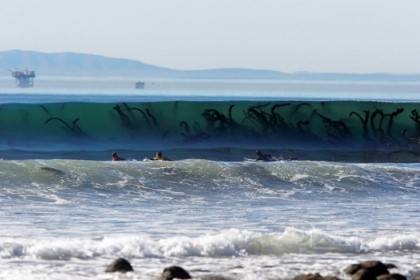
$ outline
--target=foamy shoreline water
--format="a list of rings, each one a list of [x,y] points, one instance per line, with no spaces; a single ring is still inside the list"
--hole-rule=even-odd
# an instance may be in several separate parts
[[[0,199],[2,211],[0,217],[0,278],[16,279],[156,279],[163,267],[175,264],[185,267],[194,275],[218,274],[239,279],[288,279],[300,273],[317,272],[342,276],[342,269],[351,263],[371,259],[378,259],[398,265],[398,272],[408,275],[416,275],[420,258],[420,239],[417,226],[420,222],[418,212],[419,164],[383,163],[359,164],[315,161],[233,162],[198,160],[185,160],[169,162],[117,162],[58,160],[0,160]],[[137,270],[124,276],[103,274],[105,266],[116,257],[126,257]],[[49,172],[41,167],[56,168],[64,173]]]

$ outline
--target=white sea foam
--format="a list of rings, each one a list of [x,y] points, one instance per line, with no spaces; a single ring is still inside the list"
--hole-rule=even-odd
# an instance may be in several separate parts
[[[374,238],[363,238],[359,236],[349,237],[328,234],[318,230],[305,231],[287,227],[282,233],[265,233],[234,229],[224,230],[220,232],[210,233],[195,237],[179,236],[157,239],[145,234],[112,236],[100,238],[50,238],[38,239],[8,238],[0,240],[0,256],[4,259],[10,258],[56,260],[107,258],[119,255],[129,258],[157,258],[180,257],[232,257],[258,255],[281,255],[291,253],[325,253],[329,252],[365,254],[375,252],[402,251],[413,251],[418,252],[420,248],[420,235],[406,235],[382,236]]]

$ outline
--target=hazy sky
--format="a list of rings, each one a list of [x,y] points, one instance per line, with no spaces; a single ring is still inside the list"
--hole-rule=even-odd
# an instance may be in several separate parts
[[[373,72],[420,73],[420,0],[147,0],[0,0],[0,50],[17,49],[27,49],[52,52],[70,51],[102,54],[107,56],[131,58],[158,65],[184,69],[230,67],[264,68],[290,72],[299,71]]]

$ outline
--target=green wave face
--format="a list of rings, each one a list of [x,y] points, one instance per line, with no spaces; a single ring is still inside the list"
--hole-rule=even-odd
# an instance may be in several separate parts
[[[123,103],[115,104],[93,103],[12,104],[3,104],[0,108],[0,144],[9,148],[34,146],[48,148],[70,145],[84,147],[88,145],[103,146],[127,146],[140,148],[151,147],[169,148],[191,146],[204,146],[221,145],[227,147],[249,146],[283,148],[294,147],[351,147],[359,149],[368,148],[411,148],[416,146],[420,135],[420,104],[412,103],[353,102],[347,101],[315,102],[253,102],[249,101],[201,102],[190,102]]]

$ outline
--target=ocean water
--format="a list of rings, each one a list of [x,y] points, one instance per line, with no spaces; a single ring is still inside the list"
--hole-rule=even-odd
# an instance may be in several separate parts
[[[289,279],[300,273],[315,272],[344,276],[342,270],[347,265],[361,260],[376,259],[397,264],[398,272],[411,276],[420,274],[420,165],[418,161],[416,110],[420,110],[416,84],[372,84],[340,85],[322,84],[313,90],[295,81],[293,86],[300,94],[282,91],[284,84],[244,83],[213,88],[207,84],[169,85],[155,81],[155,88],[142,91],[105,87],[98,90],[47,87],[21,91],[6,87],[0,95],[0,150],[3,158],[0,163],[0,279],[156,279],[166,265],[181,265],[197,277],[214,274],[240,279]],[[128,258],[136,271],[124,275],[103,273],[105,266],[117,257]],[[279,159],[271,162],[253,162],[254,150],[261,147]],[[173,161],[156,162],[146,159],[158,148]],[[114,149],[130,160],[111,163],[109,155]],[[296,124],[307,122],[303,135]],[[362,118],[350,116],[350,112],[358,112]]]

